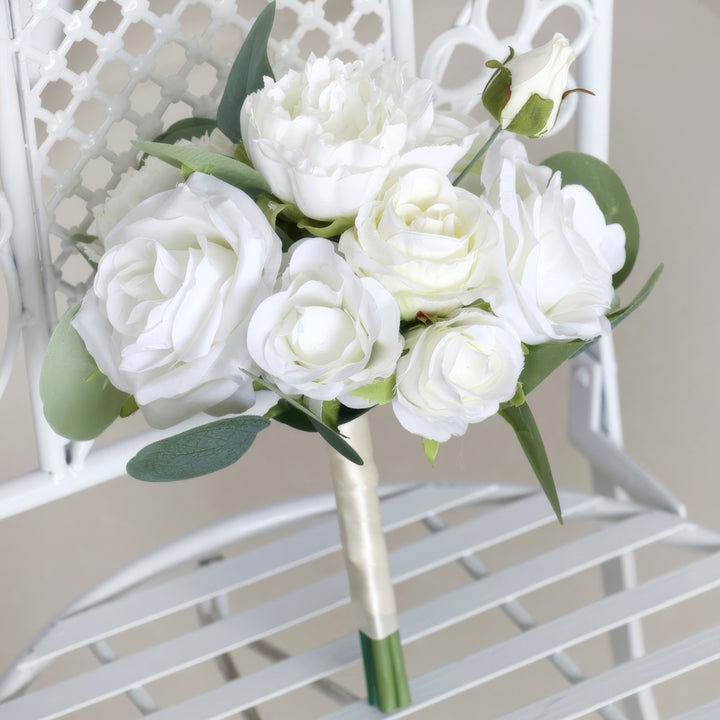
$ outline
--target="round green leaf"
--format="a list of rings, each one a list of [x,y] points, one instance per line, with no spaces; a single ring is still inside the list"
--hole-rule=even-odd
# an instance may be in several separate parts
[[[89,440],[95,438],[116,419],[129,396],[111,385],[107,377],[99,371],[92,357],[88,352],[83,341],[70,322],[80,307],[79,303],[68,311],[60,321],[51,338],[42,365],[39,383],[39,389],[44,408],[45,417],[52,428],[61,435],[72,440]]]
[[[153,482],[165,482],[192,478],[211,473],[233,464],[248,450],[258,433],[270,424],[269,420],[259,416],[244,415],[223,419],[189,430],[153,443],[139,451],[129,462],[126,469],[129,475],[141,480]]]
[[[588,154],[567,151],[552,156],[541,163],[555,171],[560,171],[562,175],[562,185],[577,184],[583,186],[593,195],[605,218],[607,223],[618,223],[623,227],[626,237],[626,258],[624,266],[613,276],[613,287],[618,288],[630,273],[635,262],[639,248],[639,224],[626,189],[619,177],[606,163]]]

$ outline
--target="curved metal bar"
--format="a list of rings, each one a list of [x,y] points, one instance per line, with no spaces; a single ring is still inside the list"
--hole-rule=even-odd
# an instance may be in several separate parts
[[[9,240],[12,233],[12,214],[4,193],[0,192],[0,266],[5,280],[8,305],[8,326],[2,354],[0,358],[0,397],[4,394],[11,376],[19,344],[22,325],[22,299],[18,274]]]

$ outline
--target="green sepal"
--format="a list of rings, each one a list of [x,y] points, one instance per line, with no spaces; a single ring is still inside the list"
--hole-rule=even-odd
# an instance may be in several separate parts
[[[208,118],[194,117],[189,118],[184,118],[174,123],[154,139],[155,142],[174,144],[180,140],[190,140],[210,134],[218,126],[216,120]]]
[[[209,174],[242,190],[254,198],[262,194],[270,194],[270,188],[266,181],[256,170],[237,160],[220,154],[192,147],[171,145],[163,143],[133,141],[133,145],[139,149],[172,165],[179,168],[186,167],[190,170]]]
[[[59,434],[69,439],[81,441],[94,439],[117,419],[128,397],[128,393],[118,390],[98,368],[80,336],[71,323],[80,307],[79,302],[62,317],[50,340],[43,360],[39,381],[39,390],[45,416],[50,426]]]
[[[281,391],[278,387],[261,377],[246,371],[245,372],[252,380],[266,389],[271,391],[293,408],[306,416],[308,421],[316,432],[335,450],[348,460],[358,465],[363,465],[363,460],[359,455],[337,430],[325,424],[324,420],[295,398]]]
[[[591,155],[569,151],[556,154],[544,160],[542,164],[548,167],[555,172],[560,171],[562,185],[577,184],[586,188],[592,195],[600,208],[607,223],[619,223],[624,229],[626,240],[625,248],[626,256],[624,265],[613,277],[613,287],[618,288],[624,281],[632,270],[639,251],[639,224],[628,193],[622,181],[612,168],[604,162]]]
[[[542,98],[538,93],[533,93],[506,127],[507,131],[522,135],[531,138],[536,138],[541,136],[551,129],[547,124],[552,113],[555,104],[553,100],[548,98]]]
[[[92,268],[93,270],[97,270],[98,263],[103,253],[103,248],[99,240],[98,236],[81,233],[75,233],[70,238],[71,242]]]
[[[140,480],[151,482],[166,482],[187,479],[209,474],[233,464],[249,449],[258,433],[270,425],[270,421],[263,417],[248,415],[226,418],[182,432],[151,444],[142,449],[128,462],[126,470],[128,474]]]
[[[372,383],[352,391],[351,394],[362,398],[375,404],[382,405],[391,401],[395,394],[396,375],[394,374],[386,378],[383,378]]]
[[[238,53],[230,71],[224,92],[218,107],[217,117],[219,129],[232,141],[237,142],[241,140],[240,111],[247,96],[264,86],[264,77],[274,78],[267,52],[268,41],[274,20],[276,2],[270,2],[255,20]]]
[[[350,218],[337,218],[331,221],[323,221],[304,217],[297,222],[298,228],[316,237],[329,238],[339,237],[344,232],[354,225],[354,219]]]
[[[133,395],[129,395],[127,399],[120,410],[119,414],[121,418],[126,418],[137,412],[139,408]]]
[[[432,440],[427,438],[423,438],[422,440],[425,453],[428,460],[431,466],[434,467],[436,459],[440,446],[440,442],[436,440]]]
[[[518,407],[526,402],[526,397],[522,383],[518,382],[515,394],[507,403],[511,406]]]
[[[488,61],[487,66],[495,68],[495,70],[483,91],[481,98],[483,105],[495,120],[501,122],[501,112],[510,99],[511,73],[504,65],[496,61]]]
[[[234,155],[234,159],[235,159],[249,166],[253,167],[253,164],[246,150],[244,143],[241,141],[236,144]]]
[[[528,405],[525,403],[516,407],[511,405],[501,409],[499,413],[512,427],[521,446],[559,522],[563,524],[562,513],[552,472],[541,435],[531,411]]]
[[[574,340],[567,342],[549,342],[532,346],[528,346],[523,369],[520,378],[525,394],[528,394],[556,369],[565,362],[596,341],[597,337],[589,340]],[[663,270],[663,265],[659,265],[629,305],[613,312],[608,315],[609,322],[614,327],[636,310],[646,299],[657,282]]]

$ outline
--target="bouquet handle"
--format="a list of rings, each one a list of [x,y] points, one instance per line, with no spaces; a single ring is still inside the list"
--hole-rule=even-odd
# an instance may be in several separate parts
[[[373,456],[369,423],[365,415],[342,426],[342,432],[364,460],[363,466],[355,465],[332,449],[331,464],[341,537],[351,596],[357,619],[369,702],[384,712],[391,712],[410,703],[410,699],[402,647],[399,632],[395,599],[390,573],[386,543],[382,528],[377,491],[379,475]]]

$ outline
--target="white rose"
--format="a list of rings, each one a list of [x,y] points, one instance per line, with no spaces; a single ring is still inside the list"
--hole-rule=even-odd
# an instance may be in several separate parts
[[[281,258],[281,243],[254,202],[240,190],[210,176],[194,173],[185,184],[151,197],[125,216],[105,239],[106,251],[101,259],[94,282],[73,322],[98,366],[116,387],[133,395],[151,426],[166,427],[200,412],[220,406],[222,412],[241,412],[254,403],[252,383],[242,370],[253,368],[246,346],[247,324],[257,305],[270,294],[276,280]]]
[[[393,298],[375,281],[369,278],[358,278],[347,263],[336,253],[333,243],[325,239],[313,238],[296,243],[289,252],[289,263],[282,276],[281,289],[259,305],[251,321],[248,332],[248,346],[253,359],[284,393],[304,395],[315,400],[339,399],[350,407],[365,407],[370,404],[351,392],[393,374],[403,345],[399,330],[399,313]]]
[[[117,223],[129,212],[150,196],[173,188],[181,182],[183,178],[181,170],[157,158],[149,156],[140,168],[130,168],[124,173],[116,187],[110,190],[106,202],[92,209],[95,219],[95,231],[102,242]],[[216,129],[209,134],[189,141],[179,141],[177,145],[192,146],[233,157],[235,145]]]
[[[409,431],[425,438],[442,442],[465,433],[469,424],[479,422],[495,414],[501,403],[510,400],[516,393],[518,379],[523,367],[524,358],[521,343],[512,328],[500,318],[479,309],[467,308],[456,311],[451,317],[427,326],[411,330],[406,337],[406,352],[398,363],[395,397],[392,402],[393,411],[401,424]]]
[[[322,220],[354,216],[361,205],[376,197],[392,171],[425,165],[447,173],[466,152],[475,136],[447,137],[440,142],[433,139],[434,116],[431,82],[408,77],[398,63],[390,62],[371,70],[359,61],[347,65],[336,59],[311,57],[301,72],[292,70],[275,82],[265,77],[265,87],[246,98],[241,113],[242,138],[253,164],[268,182],[274,194],[284,201],[295,203],[306,216]]]
[[[522,144],[509,140],[491,149],[483,167],[482,178],[490,202],[498,207],[495,218],[502,232],[507,268],[497,292],[490,300],[494,312],[512,323],[524,343],[537,344],[550,340],[591,339],[608,328],[605,316],[612,306],[615,296],[611,277],[623,266],[625,257],[625,234],[619,224],[607,225],[600,209],[589,191],[578,185],[561,186],[561,174],[528,163]]]
[[[556,33],[551,41],[531,51],[514,56],[496,71],[483,92],[483,104],[503,127],[529,137],[540,137],[554,127],[567,85],[569,68],[575,58],[575,54],[567,39],[561,33]]]
[[[413,320],[419,312],[431,315],[444,314],[482,298],[488,298],[499,281],[498,261],[503,262],[498,230],[486,201],[463,189],[454,187],[445,176],[432,169],[416,169],[405,175],[387,191],[382,199],[363,206],[357,215],[355,226],[341,236],[338,248],[359,275],[374,277],[394,296],[404,320]]]

